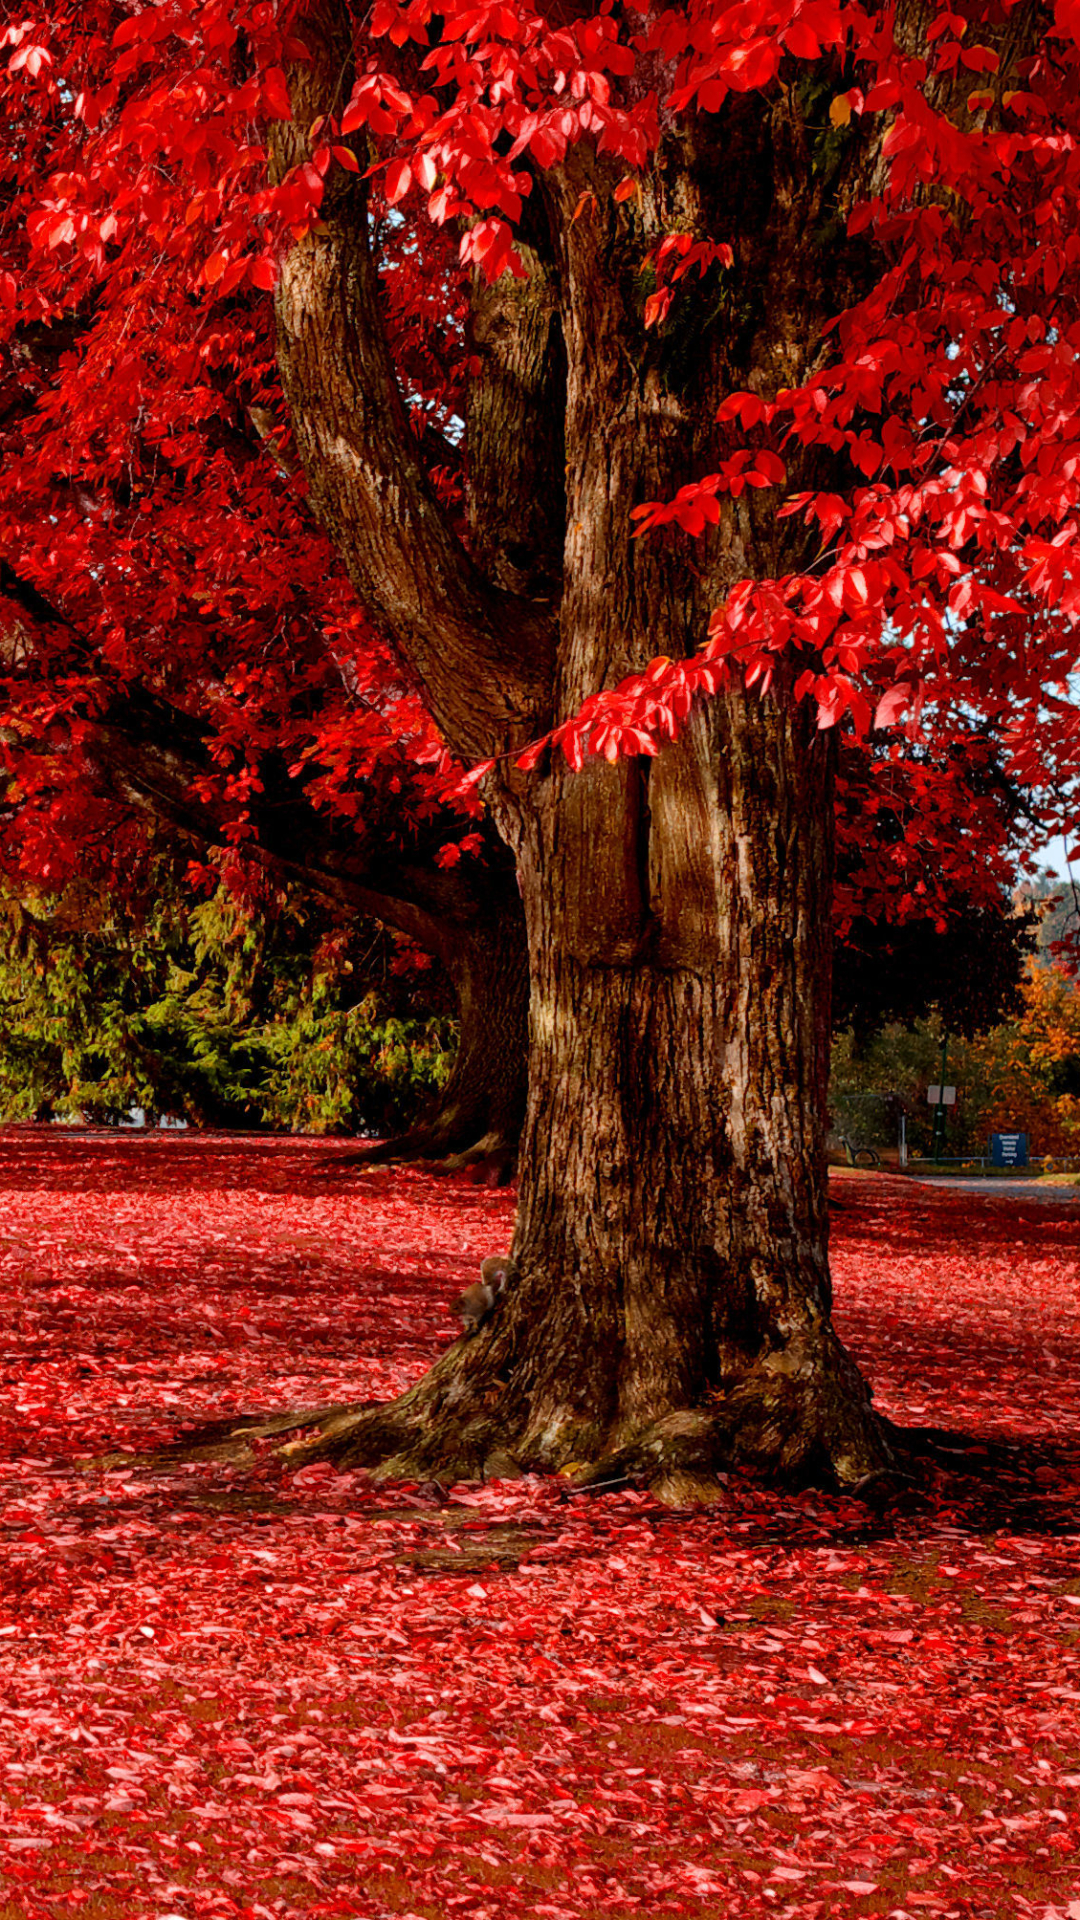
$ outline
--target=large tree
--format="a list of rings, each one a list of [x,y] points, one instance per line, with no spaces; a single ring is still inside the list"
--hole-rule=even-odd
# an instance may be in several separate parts
[[[500,6],[310,0],[280,7],[54,8],[53,35],[11,29],[12,65],[69,126],[70,159],[36,198],[37,300],[108,305],[116,354],[155,304],[185,352],[215,363],[213,300],[275,283],[278,363],[312,510],[343,561],[372,628],[459,760],[483,764],[483,798],[516,863],[531,961],[530,1061],[513,1287],[478,1338],[458,1345],[395,1407],[340,1420],[317,1444],[394,1473],[480,1471],[491,1458],[643,1477],[668,1499],[710,1498],[716,1466],[731,1459],[853,1486],[893,1465],[897,1444],[831,1327],[823,1148],[838,722],[924,723],[926,693],[1008,724],[1017,772],[1037,777],[1049,702],[1068,748],[1074,581],[1076,462],[1075,6],[857,7],[827,3]],[[455,379],[429,390],[432,340],[441,324]],[[447,462],[431,459],[428,413],[441,406]],[[17,161],[25,198],[36,138],[27,130]],[[123,386],[133,406],[152,353]],[[257,176],[268,121],[270,185]],[[160,455],[184,462],[179,428]]]

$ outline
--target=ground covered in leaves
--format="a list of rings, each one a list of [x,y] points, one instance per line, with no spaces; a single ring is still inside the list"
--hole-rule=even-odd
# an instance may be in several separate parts
[[[841,1176],[834,1229],[837,1321],[893,1418],[981,1437],[963,1477],[939,1466],[900,1511],[875,1515],[841,1497],[783,1496],[733,1480],[722,1508],[685,1520],[635,1493],[593,1498],[535,1479],[486,1487],[380,1489],[320,1466],[291,1476],[263,1444],[249,1469],[209,1462],[165,1472],[80,1470],[80,1456],[117,1445],[141,1452],[195,1423],[272,1408],[394,1395],[456,1331],[447,1307],[482,1255],[508,1245],[513,1197],[415,1171],[341,1172],[333,1143],[16,1131],[0,1136],[0,1919],[75,1914],[120,1920],[343,1915],[453,1920],[852,1915],[1080,1917],[1080,1209],[921,1189],[888,1176]]]

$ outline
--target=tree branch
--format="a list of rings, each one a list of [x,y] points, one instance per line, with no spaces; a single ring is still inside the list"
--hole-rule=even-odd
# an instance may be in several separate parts
[[[369,245],[366,184],[338,169],[328,175],[318,228],[292,247],[283,264],[277,296],[280,368],[299,451],[309,478],[313,507],[340,552],[364,605],[414,675],[450,748],[464,759],[483,757],[524,742],[542,727],[550,706],[555,624],[550,607],[506,590],[484,576],[453,531],[431,489],[410,430],[380,310],[378,276]],[[294,119],[271,130],[272,177],[279,180],[307,155],[307,126],[346,98],[353,49],[348,8],[331,0],[309,0],[296,20],[296,31],[311,50],[311,61],[294,65],[289,76]]]

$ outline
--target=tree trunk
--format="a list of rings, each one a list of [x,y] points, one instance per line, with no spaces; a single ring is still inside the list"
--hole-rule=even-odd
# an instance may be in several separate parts
[[[538,804],[505,806],[523,879],[532,963],[530,1089],[514,1255],[522,1276],[516,1305],[527,1350],[517,1361],[530,1380],[522,1455],[551,1464],[600,1460],[604,1474],[631,1463],[655,1481],[736,1458],[796,1477],[829,1477],[849,1485],[886,1464],[865,1389],[831,1329],[823,1118],[828,1064],[832,746],[802,705],[734,690],[694,716],[680,740],[651,762],[553,772]]]
[[[854,1486],[889,1470],[894,1458],[860,1375],[831,1328],[824,1132],[829,1016],[832,749],[803,706],[733,690],[694,716],[682,737],[650,765],[592,763],[580,776],[560,767],[532,795],[504,794],[497,807],[519,856],[531,955],[529,1111],[522,1145],[513,1291],[479,1339],[460,1342],[395,1409],[333,1419],[325,1436],[298,1449],[424,1477],[505,1472],[507,1456],[521,1468],[576,1468],[580,1484],[640,1481],[676,1505],[715,1498],[717,1468],[740,1463],[786,1479]]]
[[[531,976],[529,1097],[511,1289],[476,1337],[458,1342],[395,1407],[334,1419],[319,1438],[296,1446],[392,1474],[445,1476],[573,1465],[594,1484],[632,1476],[674,1501],[714,1498],[717,1466],[736,1460],[788,1477],[854,1485],[890,1469],[890,1448],[858,1372],[831,1329],[824,1146],[834,821],[830,746],[780,670],[765,698],[732,681],[655,760],[592,761],[577,775],[556,755],[526,775],[507,760],[484,788],[497,826],[514,853],[526,916]],[[634,541],[631,509],[717,467],[742,435],[715,422],[725,392],[798,384],[816,365],[822,326],[866,267],[844,242],[822,248],[826,178],[811,162],[797,97],[770,102],[741,95],[713,124],[709,151],[672,135],[628,201],[614,198],[622,169],[582,145],[540,178],[549,240],[533,229],[522,291],[473,290],[494,410],[512,395],[514,445],[551,462],[550,413],[563,421],[557,499],[565,519],[561,596],[547,679],[538,674],[537,601],[511,591],[543,570],[545,533],[527,511],[530,494],[553,477],[517,459],[501,493],[491,409],[471,440],[473,550],[459,556],[445,530],[429,534],[435,506],[399,425],[360,182],[336,182],[323,199],[321,227],[286,258],[279,296],[279,357],[313,504],[456,751],[498,754],[662,654],[684,659],[704,636],[710,612],[744,576],[770,578],[805,560],[806,532],[755,490],[723,502],[719,527],[689,547],[681,535]],[[644,271],[661,236],[675,229],[733,241],[739,281],[685,301],[663,339],[643,326]],[[295,121],[306,127],[338,85],[347,50],[326,26],[328,0],[311,0],[311,25],[324,34],[315,60],[293,74]],[[476,556],[516,552],[514,578],[488,561],[486,586]],[[556,298],[564,352],[554,353],[542,324]],[[790,486],[820,485],[821,474],[794,456]],[[278,171],[298,149],[288,130],[278,140]]]
[[[516,888],[512,900],[488,901],[486,914],[476,904],[466,925],[444,925],[426,941],[450,974],[457,995],[459,1026],[458,1048],[451,1077],[426,1115],[404,1135],[378,1143],[336,1162],[342,1166],[420,1159],[441,1161],[448,1172],[471,1167],[490,1184],[503,1184],[514,1172],[526,1104],[529,979],[523,920]]]

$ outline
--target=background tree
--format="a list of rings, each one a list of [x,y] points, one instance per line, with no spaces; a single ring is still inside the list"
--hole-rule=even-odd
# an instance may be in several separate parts
[[[192,355],[212,387],[228,300],[277,278],[278,364],[313,511],[348,568],[375,637],[460,761],[483,758],[485,801],[517,864],[531,957],[531,1048],[513,1295],[481,1338],[448,1354],[397,1408],[348,1420],[328,1443],[393,1472],[473,1470],[496,1448],[539,1466],[586,1460],[601,1478],[640,1472],[665,1498],[709,1497],[718,1458],[857,1483],[889,1466],[894,1444],[830,1326],[822,1150],[838,722],[921,725],[932,709],[985,712],[1010,733],[1011,772],[1034,785],[1044,776],[1048,710],[1068,753],[1074,570],[1075,86],[1075,8],[892,12],[782,1],[754,16],[714,0],[672,10],[459,8],[386,0],[364,15],[326,3],[231,12],[229,6],[53,14],[46,45],[13,28],[14,85],[41,90],[69,148],[41,191],[36,123],[18,116],[16,186],[37,252],[30,301],[93,312],[94,347],[80,357],[74,425],[58,412],[55,457],[37,466],[42,498],[121,413],[135,442],[156,361]],[[416,342],[434,338],[433,311],[468,318],[446,442],[465,436],[460,466],[432,450]],[[24,571],[41,594],[61,552],[100,603],[85,534],[53,506]],[[233,790],[249,791],[258,713],[243,696],[235,713]],[[216,647],[229,606],[211,579],[212,628],[202,619],[184,676]],[[162,459],[190,467],[201,457],[175,418],[157,442]],[[70,734],[87,696],[47,674]],[[96,357],[109,376],[108,403],[85,390]],[[10,300],[19,325],[34,319],[16,282]],[[259,129],[270,120],[267,187]]]
[[[881,731],[859,747],[844,746],[838,768],[838,839],[834,910],[839,936],[835,953],[832,1008],[834,1032],[850,1028],[857,1051],[888,1022],[910,1024],[937,1009],[948,1032],[972,1037],[1020,1014],[1027,962],[1039,936],[1040,915],[1017,895],[1015,874],[1024,863],[1032,827],[1029,798],[1005,775],[1006,748],[993,727],[954,711],[931,739],[905,742]]]
[[[4,932],[0,954],[0,1119],[64,1118],[119,1123],[137,1107],[152,1126],[163,1116],[198,1126],[395,1135],[435,1098],[449,1076],[453,1055],[452,996],[445,976],[434,977],[426,958],[370,920],[336,923],[314,897],[270,886],[263,871],[230,855],[227,879],[211,870],[201,899],[171,850],[145,862],[122,894],[74,880],[58,895],[0,895]]]
[[[1080,1000],[1075,981],[1056,964],[1028,961],[1015,1016],[976,1033],[950,1028],[947,1075],[957,1088],[957,1106],[948,1113],[949,1154],[984,1156],[991,1132],[1025,1131],[1031,1154],[1075,1161],[1080,1155]],[[939,1078],[943,1019],[936,1013],[905,1024],[889,1023],[856,1048],[850,1029],[838,1036],[833,1050],[833,1110],[873,1145],[892,1145],[896,1138],[895,1121],[879,1138],[872,1132],[886,1120],[881,1097],[892,1090],[907,1109],[909,1146],[921,1154],[931,1149],[931,1111],[924,1100],[927,1086]]]
[[[889,1022],[910,1023],[937,1007],[946,1031],[971,1037],[1019,1014],[1026,959],[1034,943],[1034,930],[1026,916],[1016,915],[1008,898],[997,909],[956,907],[943,932],[931,920],[919,919],[892,925],[869,921],[852,927],[848,943],[837,950],[834,984],[834,1029],[851,1031],[857,1048]]]
[[[1062,879],[1051,870],[1037,868],[1020,882],[1018,893],[1025,906],[1038,918],[1038,949],[1043,956],[1056,962],[1066,973],[1075,974],[1080,933],[1080,899],[1075,878]]]

